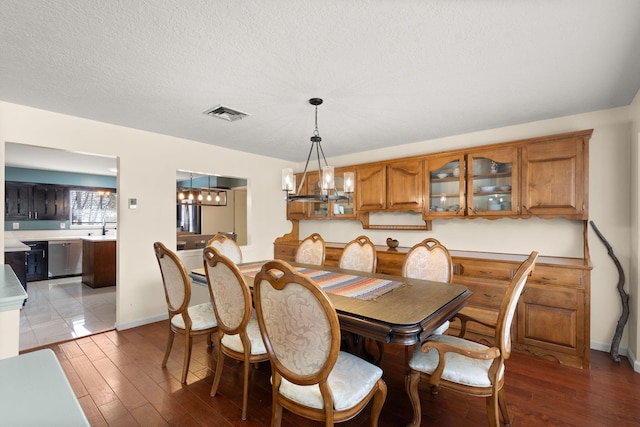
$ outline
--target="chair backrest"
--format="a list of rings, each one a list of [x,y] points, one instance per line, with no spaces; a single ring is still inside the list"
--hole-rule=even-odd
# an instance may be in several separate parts
[[[215,248],[224,255],[230,259],[235,263],[238,264],[242,263],[242,253],[240,248],[236,242],[233,239],[222,233],[217,233],[213,238],[208,241],[207,246],[211,246]]]
[[[340,346],[340,331],[337,313],[324,291],[311,279],[296,272],[285,262],[275,260],[265,264],[254,279],[255,304],[260,329],[272,366],[274,388],[278,387],[282,377],[295,384],[304,385],[319,384],[323,387],[338,357]]]
[[[538,257],[538,252],[533,251],[529,256],[519,267],[510,282],[502,302],[497,321],[495,342],[500,351],[503,358],[508,360],[511,350],[511,327],[518,301],[528,278],[534,267]]]
[[[252,299],[250,289],[236,264],[216,248],[208,245],[203,252],[203,260],[210,296],[218,325],[218,329],[224,333],[234,335],[245,329],[250,317],[252,309]]]
[[[314,233],[303,240],[298,247],[296,252],[295,261],[299,263],[303,263],[317,265],[323,265],[325,258],[325,245],[324,241],[320,235],[316,233]]]
[[[155,254],[159,265],[162,277],[170,318],[177,314],[181,314],[188,317],[187,310],[191,294],[191,283],[187,271],[179,257],[172,251],[160,242],[154,242],[154,248]]]
[[[346,245],[341,255],[339,262],[339,266],[340,268],[372,273],[375,272],[377,263],[377,255],[375,245],[365,236],[359,236]]]
[[[405,257],[402,269],[402,275],[405,277],[426,280],[430,280],[448,283],[451,283],[453,274],[453,265],[451,257],[448,250],[437,240],[432,238],[427,238],[411,248]]]

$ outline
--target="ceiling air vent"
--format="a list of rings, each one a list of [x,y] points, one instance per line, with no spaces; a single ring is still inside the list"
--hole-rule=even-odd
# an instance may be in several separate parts
[[[250,114],[248,114],[231,108],[223,105],[219,105],[204,112],[204,114],[208,115],[212,117],[216,117],[231,122],[242,119]]]

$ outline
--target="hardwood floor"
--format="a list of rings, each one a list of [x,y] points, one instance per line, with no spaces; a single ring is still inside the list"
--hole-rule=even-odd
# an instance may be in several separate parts
[[[122,331],[111,331],[47,347],[56,353],[92,426],[247,426],[269,426],[271,409],[270,366],[266,363],[251,371],[248,421],[241,421],[242,379],[241,364],[227,359],[218,393],[214,398],[209,396],[215,364],[216,350],[207,349],[205,337],[195,339],[190,370],[186,386],[180,384],[183,350],[182,342],[177,338],[166,369],[161,368],[168,326],[166,321]],[[611,361],[607,353],[592,351],[592,370],[581,370],[515,353],[507,362],[506,395],[513,426],[640,426],[640,374],[634,372],[625,357],[619,364]],[[484,398],[467,397],[445,390],[434,396],[421,384],[422,426],[487,426]],[[382,366],[389,391],[379,423],[381,427],[403,426],[411,420],[411,407],[404,391],[403,377],[406,372],[403,347],[387,345]],[[284,411],[282,427],[301,427],[322,425]],[[359,416],[341,425],[346,427],[369,426],[368,406]]]

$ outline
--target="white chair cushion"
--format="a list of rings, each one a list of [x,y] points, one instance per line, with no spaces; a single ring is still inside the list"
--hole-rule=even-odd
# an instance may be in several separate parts
[[[251,344],[251,355],[266,354],[266,349],[259,329],[259,325],[255,313],[253,311],[246,327],[246,331]],[[242,354],[244,350],[242,342],[239,334],[231,335],[225,334],[221,340],[221,344],[226,347]]]
[[[211,328],[217,326],[217,322],[215,316],[211,303],[204,303],[197,305],[188,307],[188,312],[190,319],[191,317],[192,325],[191,330],[196,331]],[[181,329],[185,329],[184,321],[181,315],[176,315],[170,320],[173,326]]]
[[[331,390],[334,403],[334,410],[339,411],[351,408],[361,401],[373,388],[382,375],[382,369],[349,353],[340,352],[336,363],[328,378],[328,384]],[[294,384],[283,378],[280,388],[280,393],[287,398],[309,407],[322,409],[323,405],[319,385],[302,386]]]
[[[450,352],[445,354],[446,360],[445,368],[442,375],[442,379],[461,384],[478,387],[487,387],[491,386],[488,374],[489,368],[493,361],[475,359],[455,353]],[[439,361],[439,354],[436,349],[432,349],[427,353],[423,352],[420,346],[416,346],[414,353],[409,363],[411,369],[429,374],[433,373],[437,366]],[[473,350],[478,350],[487,349],[487,346],[460,338],[446,335],[431,335],[428,340],[446,342],[457,347]],[[504,366],[498,376],[502,377],[504,370]]]
[[[436,329],[432,334],[433,335],[441,335],[445,333],[448,329],[450,325],[450,321],[446,321]]]

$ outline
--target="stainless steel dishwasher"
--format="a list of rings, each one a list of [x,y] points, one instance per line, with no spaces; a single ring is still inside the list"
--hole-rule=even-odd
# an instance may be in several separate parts
[[[67,276],[82,275],[82,240],[49,240],[48,278]]]

